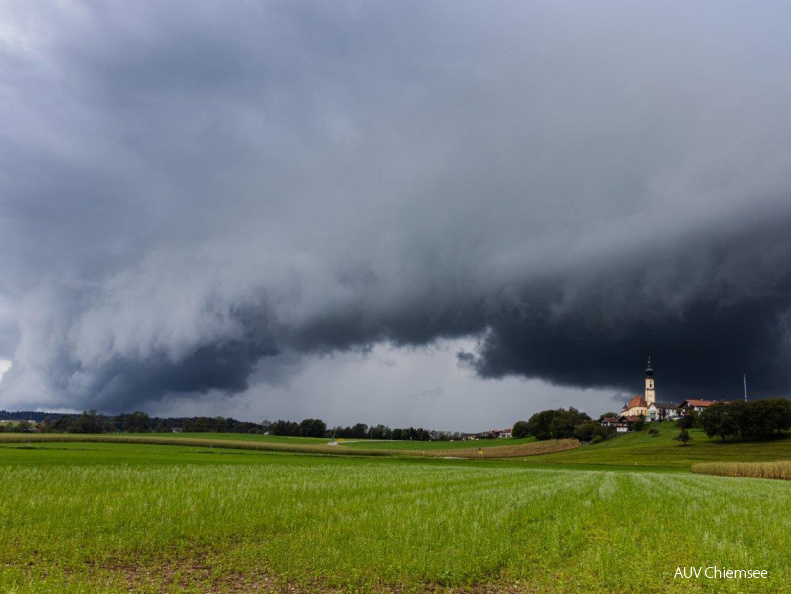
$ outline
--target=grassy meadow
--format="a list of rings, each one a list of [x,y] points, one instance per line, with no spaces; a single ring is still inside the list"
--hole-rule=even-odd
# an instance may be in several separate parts
[[[791,434],[786,433],[781,438],[766,441],[744,442],[736,438],[722,443],[719,438],[709,439],[701,429],[690,429],[691,440],[685,447],[673,439],[679,432],[674,423],[658,423],[654,425],[660,431],[657,436],[650,436],[647,429],[641,432],[625,434],[595,445],[535,458],[533,463],[590,467],[668,469],[689,471],[693,464],[704,462],[727,461],[771,461],[781,459],[791,459]]]
[[[657,438],[640,433],[569,451],[525,458],[462,460],[418,456],[411,452],[382,455],[358,445],[335,446],[360,453],[353,456],[252,449],[211,446],[211,440],[201,435],[199,445],[112,441],[0,442],[0,592],[190,591],[525,591],[552,592],[777,591],[791,589],[791,553],[786,549],[791,528],[791,482],[725,478],[689,473],[694,460],[719,455],[772,460],[784,457],[791,439],[756,444],[719,444],[695,433],[688,447],[672,441],[673,429],[667,426]],[[676,567],[706,566],[769,570],[768,580],[674,580]],[[507,445],[502,441],[489,443],[489,451]]]
[[[493,447],[507,445],[517,445],[534,441],[533,437],[518,439],[467,441],[437,441],[433,442],[393,440],[347,439],[334,440],[329,438],[313,438],[252,434],[198,433],[184,432],[186,433],[147,433],[145,437],[158,438],[169,438],[180,437],[194,439],[213,439],[218,440],[229,439],[267,443],[308,444],[325,445],[329,442],[336,441],[343,447],[366,449],[406,450],[426,450],[466,448],[480,444],[486,447]]]
[[[233,434],[225,434],[221,437],[210,439],[169,434],[170,436],[142,434],[68,434],[52,433],[34,434],[13,433],[0,435],[0,444],[25,443],[29,445],[47,443],[111,443],[135,445],[141,444],[192,447],[199,447],[209,451],[226,449],[283,452],[330,456],[390,456],[456,458],[512,458],[533,456],[579,448],[580,442],[573,439],[539,441],[531,440],[501,440],[490,442],[464,442],[464,448],[440,449],[445,442],[425,443],[428,447],[420,449],[411,448],[389,449],[373,447],[368,449],[343,447],[342,444],[308,439],[302,442],[296,437],[289,442],[242,439],[234,439]]]
[[[360,449],[379,449],[424,451],[435,450],[467,449],[474,447],[488,448],[519,445],[534,442],[534,437],[515,439],[499,439],[468,441],[444,441],[432,442],[410,441],[380,440],[345,440],[341,445],[351,448]]]

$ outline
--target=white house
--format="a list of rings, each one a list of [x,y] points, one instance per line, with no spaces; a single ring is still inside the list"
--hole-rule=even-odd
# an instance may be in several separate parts
[[[678,418],[680,415],[678,411],[679,406],[675,404],[669,403],[654,402],[649,405],[647,419],[649,421],[660,421]]]

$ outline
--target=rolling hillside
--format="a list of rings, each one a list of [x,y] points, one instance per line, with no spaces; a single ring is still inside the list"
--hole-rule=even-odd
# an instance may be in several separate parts
[[[692,440],[685,446],[673,439],[680,432],[674,423],[658,423],[651,426],[659,428],[659,436],[648,435],[648,428],[642,432],[625,434],[595,445],[584,446],[575,450],[540,456],[531,459],[531,464],[576,465],[587,467],[601,467],[660,468],[680,470],[689,470],[693,463],[719,461],[767,461],[791,458],[791,434],[786,433],[779,439],[755,442],[744,442],[740,440],[730,440],[724,443],[717,439],[709,439],[701,429],[690,430]]]

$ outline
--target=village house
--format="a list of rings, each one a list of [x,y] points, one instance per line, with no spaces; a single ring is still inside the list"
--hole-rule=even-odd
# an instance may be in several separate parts
[[[495,429],[491,430],[467,435],[463,437],[463,440],[494,439],[501,438],[508,438],[512,437],[512,428],[508,428],[506,429]]]
[[[615,428],[617,433],[621,433],[629,431],[629,427],[630,423],[629,419],[625,416],[618,417],[603,417],[600,422],[602,426]],[[631,418],[637,419],[640,417],[632,417]]]
[[[679,407],[683,412],[685,414],[691,411],[696,412],[701,412],[711,405],[717,401],[704,400],[700,399],[688,399],[683,402]]]
[[[620,417],[621,423],[617,428],[617,432],[625,432],[634,430],[635,424],[640,421],[640,416],[635,416],[624,415]]]
[[[654,402],[648,408],[647,421],[659,421],[675,419],[681,416],[678,411],[679,405],[668,403]]]

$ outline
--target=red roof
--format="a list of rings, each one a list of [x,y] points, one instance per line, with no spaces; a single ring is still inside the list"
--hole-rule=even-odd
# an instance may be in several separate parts
[[[633,397],[625,407],[625,409],[630,409],[634,407],[647,407],[644,397],[642,395],[638,395]]]
[[[639,416],[626,416],[622,417],[624,418],[629,422],[637,422],[640,420]]]
[[[707,407],[715,403],[717,401],[700,400],[696,400],[685,400],[681,407],[686,403],[690,406],[699,407]]]

